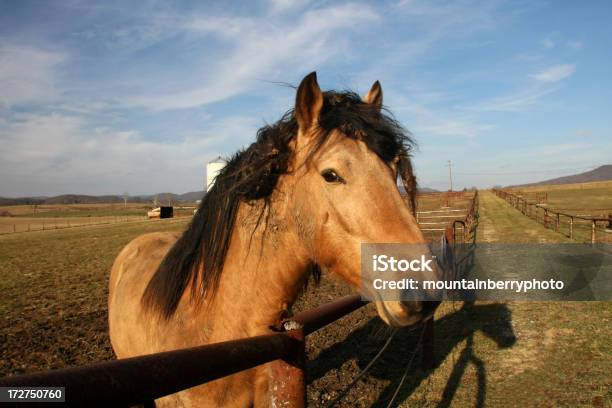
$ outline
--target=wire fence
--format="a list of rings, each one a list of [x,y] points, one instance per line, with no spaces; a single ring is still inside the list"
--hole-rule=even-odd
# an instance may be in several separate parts
[[[52,230],[81,227],[126,223],[130,223],[148,221],[149,217],[146,215],[115,215],[113,216],[98,216],[76,217],[52,217],[38,218],[4,217],[0,218],[0,235]],[[178,215],[173,218],[184,218],[192,215]]]

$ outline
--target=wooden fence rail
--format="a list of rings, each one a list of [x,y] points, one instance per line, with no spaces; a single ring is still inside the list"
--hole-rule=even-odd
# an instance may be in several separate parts
[[[549,208],[542,204],[527,201],[525,197],[504,190],[492,189],[493,193],[507,202],[525,215],[541,223],[547,228],[551,228],[558,232],[563,233],[561,230],[562,219],[567,219],[568,225],[567,235],[571,240],[576,238],[575,230],[577,225],[577,221],[586,221],[590,226],[590,237],[589,241],[593,244],[597,242],[597,231],[598,223],[606,223],[612,226],[612,215],[607,218],[599,217],[590,217],[570,214]]]

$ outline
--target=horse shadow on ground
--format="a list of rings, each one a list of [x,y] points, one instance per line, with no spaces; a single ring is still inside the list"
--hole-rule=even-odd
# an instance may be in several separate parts
[[[393,406],[397,406],[411,395],[416,389],[455,348],[460,343],[465,341],[466,345],[459,353],[446,384],[438,407],[449,407],[465,373],[470,364],[474,365],[477,373],[477,392],[476,407],[485,406],[487,387],[487,366],[474,352],[474,335],[479,332],[495,342],[499,349],[510,347],[517,341],[511,325],[511,312],[504,303],[477,304],[465,302],[462,307],[447,314],[435,322],[435,359],[432,369],[426,370],[421,369],[421,351],[418,345],[421,331],[417,328],[412,330],[402,329],[397,332],[385,352],[369,371],[369,377],[391,381],[378,396],[372,407],[386,407],[400,384],[401,378],[413,353],[417,352],[404,382],[394,400]],[[352,333],[343,341],[324,350],[314,359],[307,363],[307,383],[310,384],[330,371],[339,368],[343,363],[355,359],[360,371],[368,364],[380,349],[390,331],[378,317],[369,320],[367,324]]]

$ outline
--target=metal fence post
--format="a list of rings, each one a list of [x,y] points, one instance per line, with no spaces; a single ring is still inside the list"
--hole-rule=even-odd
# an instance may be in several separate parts
[[[423,370],[428,370],[434,367],[435,363],[434,346],[434,338],[435,334],[434,327],[434,318],[432,317],[423,324],[425,325],[424,329],[422,341],[422,357],[421,366]]]
[[[305,374],[304,370],[305,366],[305,338],[302,324],[292,321],[288,321],[283,323],[288,330],[287,335],[296,341],[295,349],[291,352],[289,356],[283,359],[278,359],[270,363],[269,389],[270,407],[282,407],[301,408],[306,406],[306,389]]]

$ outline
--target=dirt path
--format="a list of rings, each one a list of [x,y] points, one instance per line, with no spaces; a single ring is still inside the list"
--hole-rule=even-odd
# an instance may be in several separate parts
[[[542,225],[527,217],[504,201],[489,191],[481,191],[479,194],[480,201],[479,208],[479,223],[477,233],[477,242],[486,242],[523,243],[556,243],[573,242],[561,234],[546,228]]]

